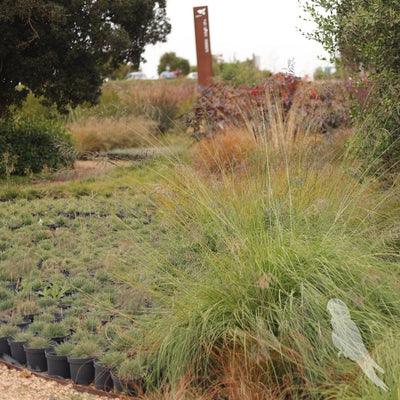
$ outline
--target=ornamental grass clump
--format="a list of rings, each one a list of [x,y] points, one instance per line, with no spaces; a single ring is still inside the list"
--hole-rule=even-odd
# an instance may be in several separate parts
[[[97,360],[98,364],[111,369],[115,369],[116,368],[123,363],[126,359],[126,353],[117,351],[110,350],[108,351],[107,351]]]
[[[0,327],[0,338],[7,337],[12,337],[16,335],[20,330],[19,328],[13,325],[5,324],[1,326]]]
[[[328,141],[314,141],[306,134],[287,135],[288,126],[295,126],[296,119],[289,112],[288,119],[275,119],[269,135],[257,138],[258,152],[239,175],[232,169],[221,169],[219,174],[199,174],[189,166],[177,165],[174,178],[165,183],[166,188],[158,198],[163,210],[162,217],[173,246],[155,249],[146,244],[146,268],[157,284],[152,287],[152,295],[162,306],[136,323],[146,334],[144,346],[152,351],[156,359],[155,367],[166,383],[176,387],[183,379],[193,379],[205,390],[215,390],[223,397],[233,399],[285,398],[290,399],[350,398],[355,397],[374,399],[391,398],[361,375],[356,365],[343,357],[339,358],[331,337],[330,316],[326,309],[329,298],[339,298],[348,305],[353,319],[362,333],[367,349],[386,372],[383,379],[390,389],[398,390],[400,360],[397,354],[400,310],[398,256],[387,244],[394,231],[399,235],[399,214],[394,212],[399,207],[398,192],[381,190],[373,179],[358,179],[355,172],[357,164],[349,159],[344,148],[341,155]]]
[[[43,327],[42,335],[45,337],[52,339],[53,338],[60,338],[68,336],[71,332],[70,331],[67,327],[65,323],[59,322],[54,322],[48,324]]]
[[[69,356],[71,353],[74,347],[74,344],[70,342],[65,342],[59,344],[54,347],[54,354],[61,356]]]
[[[100,356],[104,352],[104,347],[97,342],[90,338],[87,338],[82,340],[78,343],[74,345],[70,352],[69,356],[72,358],[95,358]]]
[[[41,336],[35,336],[27,342],[27,348],[38,349],[47,349],[53,346],[54,344],[49,338]]]

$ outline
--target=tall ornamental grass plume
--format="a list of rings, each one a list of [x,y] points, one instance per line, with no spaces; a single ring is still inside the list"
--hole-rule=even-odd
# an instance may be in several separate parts
[[[153,373],[163,384],[177,388],[185,377],[204,393],[215,393],[216,398],[243,399],[389,399],[400,390],[399,322],[400,310],[398,251],[394,245],[400,233],[399,198],[395,188],[383,191],[373,179],[358,179],[344,147],[342,151],[326,138],[314,140],[290,112],[286,117],[272,106],[268,127],[258,127],[261,134],[254,136],[252,128],[246,132],[253,136],[252,152],[240,152],[244,159],[239,174],[235,168],[225,168],[223,162],[217,175],[218,158],[209,174],[189,165],[177,164],[172,178],[168,175],[164,190],[158,190],[158,200],[163,211],[161,219],[170,241],[154,250],[148,245],[140,257],[144,264],[142,282],[154,282],[151,291],[155,305],[149,316],[138,320],[138,326],[146,332],[146,349],[154,358]],[[331,337],[332,331],[327,304],[330,298],[337,298],[346,303],[371,356],[386,372],[381,378],[391,390],[385,393],[367,379],[356,363],[338,354]],[[212,142],[208,142],[206,152],[213,154]]]

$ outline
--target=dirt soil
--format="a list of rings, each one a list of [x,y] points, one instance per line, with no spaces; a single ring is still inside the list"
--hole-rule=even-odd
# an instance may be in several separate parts
[[[55,381],[42,378],[34,375],[25,369],[21,371],[9,368],[5,365],[0,365],[0,400],[107,400],[109,397],[95,395],[75,390],[72,384],[64,385]],[[122,400],[122,397],[116,399]]]

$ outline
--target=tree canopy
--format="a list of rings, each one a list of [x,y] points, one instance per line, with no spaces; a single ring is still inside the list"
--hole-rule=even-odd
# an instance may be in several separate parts
[[[190,65],[188,60],[177,56],[175,52],[167,52],[162,55],[157,69],[159,75],[160,74],[167,69],[167,65],[171,71],[180,70],[183,75],[187,75],[190,70]]]
[[[166,0],[0,0],[0,115],[12,104],[20,104],[30,90],[36,95],[41,96],[47,103],[56,103],[60,110],[64,110],[68,105],[75,106],[85,101],[95,103],[100,93],[100,89],[103,79],[122,62],[131,62],[137,69],[142,60],[145,45],[165,41],[167,35],[170,31],[170,25],[166,16]]]
[[[400,110],[399,105],[400,95],[400,0],[309,0],[303,5],[318,26],[309,36],[322,44],[332,57],[341,60],[342,65],[356,72],[363,71],[367,73],[354,75],[353,94],[353,112],[364,123],[363,130],[369,132],[359,139],[361,149],[366,155],[366,168],[372,171],[400,171]]]
[[[400,2],[396,0],[312,0],[306,2],[303,6],[317,25],[317,29],[308,36],[321,43],[333,58],[340,58],[344,65],[357,68],[362,67],[377,73],[393,71],[397,73],[400,69]]]

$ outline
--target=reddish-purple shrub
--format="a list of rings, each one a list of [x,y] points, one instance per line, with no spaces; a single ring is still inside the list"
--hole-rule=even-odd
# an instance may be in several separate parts
[[[308,117],[314,127],[320,132],[325,132],[346,124],[348,117],[348,110],[344,94],[344,88],[337,81],[322,85],[312,84],[292,75],[287,75],[280,73],[269,78],[261,85],[250,87],[241,85],[237,87],[229,86],[222,83],[213,85],[203,90],[198,98],[196,105],[193,111],[187,115],[185,121],[188,127],[192,128],[194,137],[198,138],[207,137],[223,130],[228,126],[242,127],[247,126],[252,127],[255,135],[259,134],[260,130],[257,126],[263,126],[266,133],[272,115],[276,112],[283,113],[284,118],[296,102],[296,110],[304,116]]]

